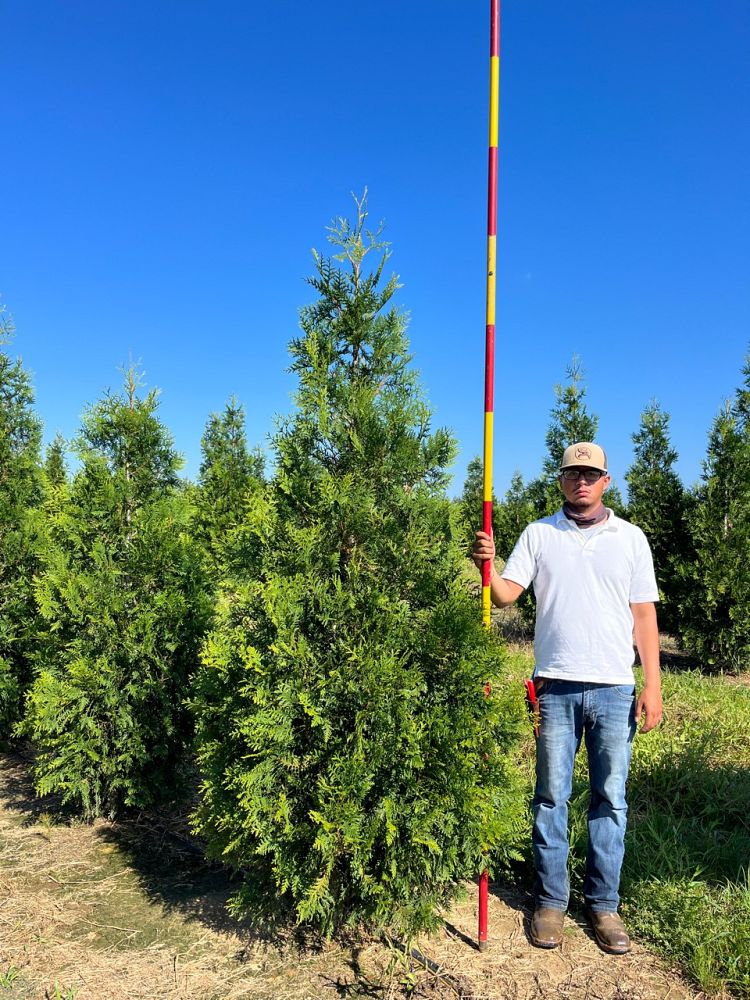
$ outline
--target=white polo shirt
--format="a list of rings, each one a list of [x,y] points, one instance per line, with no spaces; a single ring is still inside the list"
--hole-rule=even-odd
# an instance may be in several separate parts
[[[532,583],[537,603],[534,650],[536,663],[534,676],[561,679],[616,684],[633,683],[633,619],[629,604],[658,601],[658,592],[649,545],[641,529],[615,516],[611,509],[606,521],[582,530],[560,512],[532,523],[522,533],[500,576],[526,588]]]

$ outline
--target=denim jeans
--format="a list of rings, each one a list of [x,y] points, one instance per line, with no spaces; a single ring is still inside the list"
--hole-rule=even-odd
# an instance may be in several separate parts
[[[583,735],[588,755],[590,791],[586,872],[583,889],[585,902],[591,911],[615,912],[618,908],[620,873],[623,859],[627,811],[625,789],[635,728],[635,689],[633,685],[612,685],[544,679],[539,690],[540,729],[537,741],[536,788],[532,805],[534,821],[532,839],[537,878],[536,905],[562,910],[567,909],[569,899],[568,858],[568,802],[571,794],[574,759]]]

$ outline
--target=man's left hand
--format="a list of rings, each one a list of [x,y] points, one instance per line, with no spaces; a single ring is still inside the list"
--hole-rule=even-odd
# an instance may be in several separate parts
[[[661,691],[660,687],[654,689],[647,685],[642,690],[637,701],[635,715],[636,722],[640,722],[645,712],[645,719],[640,729],[641,733],[649,732],[661,723],[663,711]]]

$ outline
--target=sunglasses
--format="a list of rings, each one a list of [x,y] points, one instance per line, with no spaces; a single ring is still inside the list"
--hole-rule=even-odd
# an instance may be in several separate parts
[[[577,481],[582,476],[584,480],[587,484],[593,484],[608,473],[594,469],[577,470],[579,469],[566,469],[561,471],[561,475],[564,480],[571,482]]]

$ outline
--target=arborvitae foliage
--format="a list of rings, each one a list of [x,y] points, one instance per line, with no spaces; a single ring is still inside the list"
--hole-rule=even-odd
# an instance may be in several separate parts
[[[512,477],[510,485],[498,507],[498,526],[495,539],[497,552],[500,557],[507,559],[521,533],[528,524],[535,520],[536,514],[526,486],[520,471],[516,471]]]
[[[365,204],[359,202],[356,222],[337,220],[328,237],[339,252],[331,259],[315,254],[317,301],[301,310],[302,336],[291,343],[292,370],[298,377],[297,411],[282,424],[274,440],[277,471],[267,490],[250,496],[246,525],[257,540],[242,581],[226,589],[216,625],[205,646],[195,701],[199,754],[205,780],[196,825],[211,852],[242,871],[244,882],[232,905],[261,922],[292,916],[329,934],[344,923],[388,924],[407,933],[434,922],[436,908],[453,898],[457,880],[480,870],[485,849],[511,842],[520,812],[508,752],[522,719],[520,701],[501,679],[503,654],[496,637],[481,628],[479,609],[458,579],[465,555],[454,506],[444,495],[445,467],[455,448],[449,433],[430,430],[430,412],[408,360],[404,317],[391,302],[398,282],[380,280],[388,254],[376,233],[367,232]],[[374,271],[367,270],[369,253],[381,253]],[[482,690],[487,680],[494,681],[490,698]]]
[[[68,471],[65,458],[66,452],[66,443],[62,435],[58,432],[52,442],[47,446],[44,465],[44,475],[46,484],[51,487],[60,487],[68,481]]]
[[[674,634],[678,629],[680,588],[678,575],[680,564],[692,561],[689,532],[686,521],[686,500],[684,488],[673,466],[678,457],[669,440],[669,415],[662,410],[657,401],[653,401],[643,410],[639,430],[633,434],[635,458],[625,477],[628,484],[628,519],[642,528],[651,546],[660,593],[659,619],[663,629]]]
[[[727,403],[716,419],[711,430],[701,483],[696,492],[689,519],[696,561],[683,567],[685,590],[682,602],[683,628],[681,638],[685,646],[698,654],[705,669],[747,670],[750,665],[750,574],[747,569],[750,550],[750,355],[743,371],[745,378],[744,387],[738,390],[733,404]]]
[[[196,510],[194,529],[195,536],[205,550],[211,576],[216,579],[231,569],[234,555],[243,550],[236,537],[236,529],[243,521],[246,496],[249,489],[258,487],[264,480],[264,459],[259,450],[249,451],[246,438],[244,409],[233,396],[221,414],[211,414],[201,441],[202,453],[198,489],[195,496]]]
[[[473,532],[482,529],[483,519],[484,486],[483,463],[481,457],[475,456],[468,464],[466,477],[460,501],[461,514],[468,533],[473,538]],[[498,522],[498,510],[497,501],[493,493],[493,515],[492,519],[493,529],[493,534],[497,536]]]
[[[498,525],[495,538],[497,555],[506,561],[524,528],[538,517],[530,492],[529,487],[525,485],[520,471],[516,471],[512,477],[510,485],[498,507],[497,519]],[[526,627],[531,628],[535,615],[535,604],[533,592],[529,587],[516,602],[516,607]]]
[[[550,414],[550,422],[545,440],[547,451],[540,478],[529,485],[528,492],[536,511],[536,517],[543,517],[551,514],[560,508],[563,500],[558,481],[561,458],[565,448],[576,441],[595,441],[598,424],[598,416],[589,413],[585,403],[586,388],[584,381],[584,371],[580,359],[574,355],[571,365],[566,369],[567,385],[558,384],[554,386],[555,402]]]
[[[527,492],[536,512],[536,518],[551,515],[561,507],[563,499],[558,480],[560,463],[565,447],[577,441],[595,441],[599,422],[598,416],[589,413],[585,402],[586,390],[583,365],[579,357],[574,355],[571,365],[566,370],[568,385],[558,384],[554,386],[555,400],[545,441],[547,449],[540,478],[529,484]],[[602,500],[619,516],[624,516],[625,508],[619,489],[613,481]]]
[[[48,506],[50,539],[35,592],[45,627],[40,637],[39,674],[31,693],[25,730],[38,745],[36,776],[39,793],[58,791],[66,801],[79,802],[88,815],[113,814],[122,806],[146,806],[160,798],[173,798],[191,726],[185,703],[190,673],[195,663],[207,613],[197,548],[189,536],[190,507],[184,493],[176,489],[180,461],[168,432],[156,416],[157,392],[140,395],[136,373],[127,372],[124,393],[108,394],[86,412],[75,449],[81,465],[70,487],[59,490]]]
[[[38,529],[37,508],[41,501],[41,480],[40,459],[41,425],[33,410],[34,399],[29,376],[20,360],[14,359],[3,349],[12,335],[12,325],[0,307],[0,738],[6,739],[20,714],[23,696],[31,680],[31,654],[37,621],[32,589],[32,578],[37,569]]]

